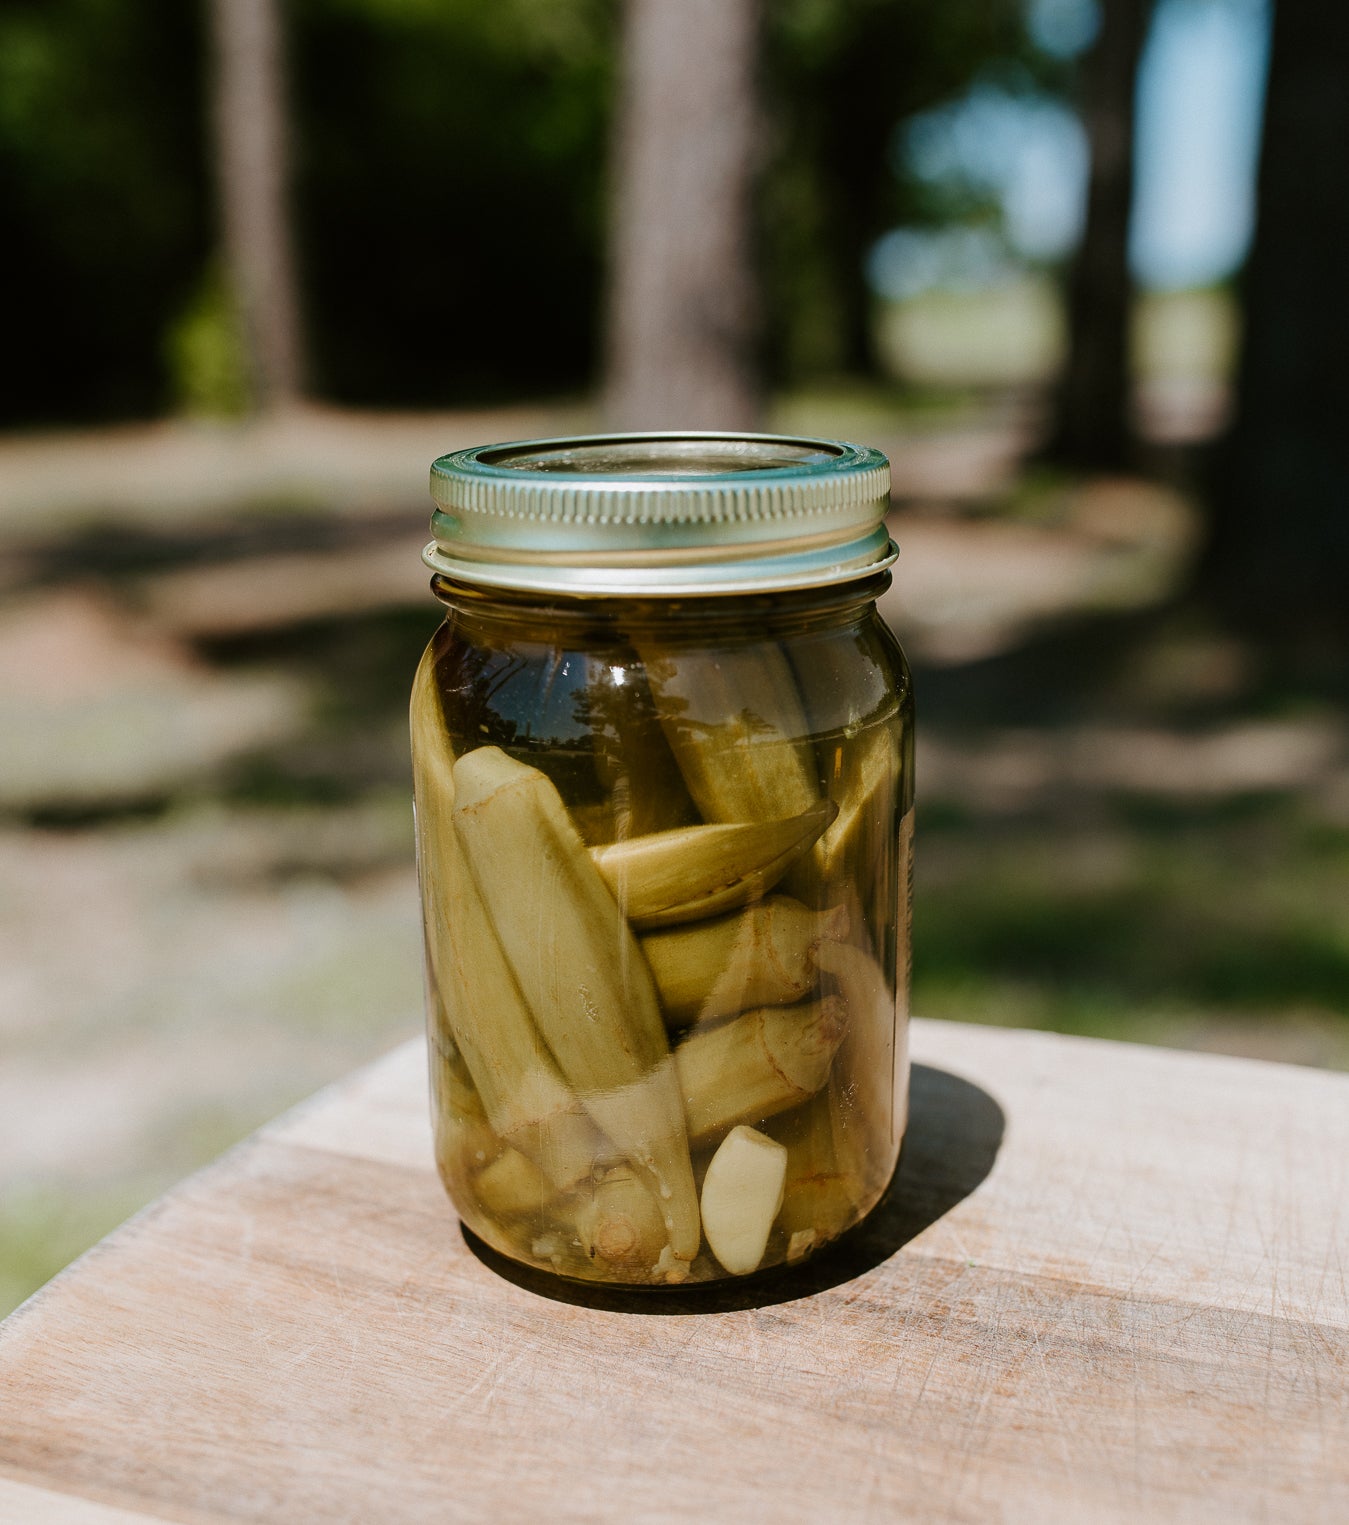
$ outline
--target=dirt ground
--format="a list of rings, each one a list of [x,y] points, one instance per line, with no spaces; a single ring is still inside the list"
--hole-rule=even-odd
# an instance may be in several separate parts
[[[585,426],[582,409],[390,419],[313,411],[250,426],[173,425],[0,441],[0,1314],[138,1205],[284,1107],[419,1029],[421,980],[405,728],[406,691],[417,655],[439,618],[418,556],[427,526],[426,467],[437,453],[483,439],[547,435]],[[1262,691],[1257,657],[1172,605],[1197,539],[1196,509],[1179,494],[1133,481],[1066,482],[1020,474],[1029,418],[1014,406],[940,420],[868,419],[860,430],[893,456],[901,559],[883,609],[915,663],[920,712],[915,1008],[926,1015],[1041,1026],[1349,1067],[1349,729],[1339,711]]]

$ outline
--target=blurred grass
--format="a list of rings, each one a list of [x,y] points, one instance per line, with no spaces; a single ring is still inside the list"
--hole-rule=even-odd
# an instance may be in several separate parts
[[[1034,388],[1050,385],[1061,366],[1066,348],[1065,311],[1057,283],[1047,275],[1030,274],[977,291],[934,289],[905,300],[881,304],[878,321],[878,347],[885,369],[919,397],[957,398],[971,389]],[[1232,293],[1226,287],[1140,293],[1133,308],[1131,341],[1134,371],[1143,386],[1171,383],[1220,385],[1232,374],[1239,337],[1239,311]]]
[[[1214,1048],[1349,1068],[1349,829],[1319,821],[1288,799],[1244,799],[1207,807],[1124,806],[1111,823],[992,823],[948,810],[920,820],[914,937],[914,1010],[924,1015],[1188,1047]]]
[[[117,1189],[94,1189],[86,1193],[53,1193],[48,1186],[11,1187],[0,1205],[0,1318],[9,1313],[37,1289],[143,1205],[155,1193],[156,1184],[133,1180],[121,1183]]]
[[[209,262],[188,304],[168,333],[165,347],[174,406],[189,415],[207,418],[238,418],[248,413],[252,403],[245,350],[222,264],[218,260]]]
[[[1062,361],[1065,344],[1063,307],[1054,283],[1050,278],[1029,276],[979,291],[936,290],[882,307],[878,329],[878,347],[889,373],[922,387],[953,388],[974,384],[990,387],[1034,386],[1049,381]]]

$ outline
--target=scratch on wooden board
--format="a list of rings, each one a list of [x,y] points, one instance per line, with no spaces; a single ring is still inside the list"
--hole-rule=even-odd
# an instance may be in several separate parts
[[[1319,1314],[1327,1300],[1324,1295],[1326,1283],[1333,1267],[1336,1273],[1337,1318],[1349,1323],[1349,1281],[1346,1277],[1346,1264],[1342,1253],[1346,1234],[1343,1224],[1349,1192],[1349,1166],[1343,1153],[1336,1153],[1335,1158],[1339,1167],[1332,1187],[1331,1198],[1335,1205],[1332,1218],[1327,1227],[1327,1251],[1318,1286],[1318,1301],[1314,1312]]]
[[[358,1373],[363,1370],[362,1354],[363,1344],[361,1331],[362,1323],[359,1315],[360,1299],[349,1295],[347,1284],[334,1271],[330,1276],[330,1284],[337,1292],[340,1306],[333,1322],[336,1332],[346,1347],[346,1356],[341,1374],[343,1392],[350,1398]]]
[[[740,1360],[748,1371],[757,1373],[762,1349],[762,1337],[760,1329],[756,1321],[746,1319],[741,1316],[732,1316],[734,1321],[732,1325],[737,1342],[741,1343]]]
[[[1141,1264],[1136,1269],[1127,1289],[1128,1295],[1132,1296],[1136,1294],[1147,1272],[1159,1258],[1162,1253],[1163,1247],[1160,1243],[1156,1243]],[[1131,1248],[1133,1243],[1133,1237],[1131,1233],[1130,1238]]]
[[[525,1345],[499,1341],[492,1344],[492,1355],[479,1370],[477,1375],[464,1386],[456,1386],[453,1391],[445,1393],[445,1413],[454,1413],[481,1407],[473,1402],[481,1393],[483,1403],[490,1404],[496,1397],[508,1377],[519,1367],[530,1363],[530,1352]]]
[[[953,1243],[960,1258],[971,1263],[975,1257],[971,1253],[969,1246],[962,1233],[958,1212],[953,1210],[948,1216],[943,1226]]]
[[[1224,1280],[1233,1246],[1237,1238],[1237,1224],[1239,1205],[1244,1196],[1245,1164],[1246,1153],[1243,1145],[1240,1156],[1234,1168],[1231,1189],[1227,1195],[1227,1212],[1215,1272],[1215,1282],[1219,1284]]]
[[[1268,1413],[1270,1407],[1271,1385],[1275,1363],[1275,1332],[1278,1327],[1280,1304],[1278,1281],[1278,1264],[1276,1259],[1270,1271],[1269,1306],[1269,1322],[1266,1329],[1266,1340],[1265,1359],[1263,1365],[1263,1386],[1262,1395],[1264,1412]]]
[[[918,1388],[910,1404],[908,1418],[913,1421],[921,1404],[933,1371],[944,1353],[946,1332],[951,1324],[952,1316],[949,1298],[953,1289],[964,1280],[968,1272],[968,1267],[961,1265],[954,1268],[953,1273],[936,1289],[932,1301],[941,1301],[941,1338],[934,1342],[932,1355],[919,1381]],[[890,1386],[890,1395],[892,1400],[898,1396],[900,1382],[906,1371],[905,1352],[902,1347],[895,1363],[894,1373]]]
[[[1349,1182],[1343,1182],[1336,1194],[1336,1206],[1327,1230],[1326,1253],[1318,1274],[1315,1305],[1311,1311],[1314,1317],[1349,1329],[1349,1279],[1346,1275],[1345,1247],[1349,1237],[1349,1225],[1344,1222],[1346,1201],[1349,1201]]]
[[[1130,1388],[1132,1401],[1133,1434],[1132,1463],[1131,1473],[1134,1501],[1141,1500],[1146,1486],[1145,1465],[1146,1435],[1145,1431],[1146,1399],[1150,1396],[1143,1373],[1137,1347],[1131,1344],[1127,1352]]]
[[[308,1271],[297,1283],[297,1291],[308,1293],[303,1302],[307,1311],[302,1343],[293,1343],[284,1326],[278,1326],[270,1297],[264,1297],[261,1286],[245,1275],[241,1280],[244,1293],[238,1305],[247,1318],[250,1334],[264,1352],[274,1374],[279,1378],[297,1372],[317,1358],[331,1374],[330,1380],[340,1380],[348,1394],[362,1365],[362,1303],[334,1269],[326,1272]],[[249,1231],[250,1251],[244,1262],[251,1258],[251,1229]],[[322,1310],[316,1320],[314,1310]]]
[[[1055,1384],[1045,1357],[1045,1337],[1057,1334],[1068,1304],[1060,1300],[1057,1304],[1056,1312],[1047,1325],[1030,1327],[1034,1355],[1042,1381],[1042,1391],[1056,1422],[1054,1432],[1065,1473],[1071,1476],[1075,1472],[1071,1447],[1068,1440],[1069,1428],[1055,1392]]]
[[[974,1483],[975,1467],[969,1464],[976,1454],[976,1441],[982,1439],[984,1451],[993,1426],[989,1415],[995,1391],[998,1353],[1003,1346],[1003,1315],[1007,1308],[1004,1283],[999,1285],[993,1310],[993,1321],[989,1339],[979,1347],[978,1384],[972,1401],[967,1402],[958,1430],[958,1439],[955,1449],[963,1464],[955,1468],[956,1484],[952,1494],[952,1504],[958,1504]]]

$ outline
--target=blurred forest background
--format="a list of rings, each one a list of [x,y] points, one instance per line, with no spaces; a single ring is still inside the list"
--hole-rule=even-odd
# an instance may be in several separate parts
[[[884,609],[916,666],[920,727],[914,1010],[926,1016],[1037,1027],[1349,1067],[1349,429],[1349,171],[1349,9],[1299,0],[306,0],[9,0],[0,14],[0,201],[6,281],[0,431],[0,1314],[142,1202],[283,1107],[418,1029],[421,980],[404,716],[409,677],[438,616],[420,564],[431,458],[469,443],[601,427],[757,426],[860,439],[892,455],[900,562]]]

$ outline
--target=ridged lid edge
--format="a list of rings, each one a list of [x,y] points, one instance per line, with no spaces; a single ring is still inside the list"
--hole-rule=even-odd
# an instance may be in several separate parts
[[[682,431],[582,436],[472,447],[440,457],[431,468],[434,540],[423,553],[428,566],[443,575],[485,585],[594,594],[670,595],[816,586],[868,575],[889,565],[896,554],[882,525],[889,498],[890,464],[880,451],[846,442],[798,436]]]

